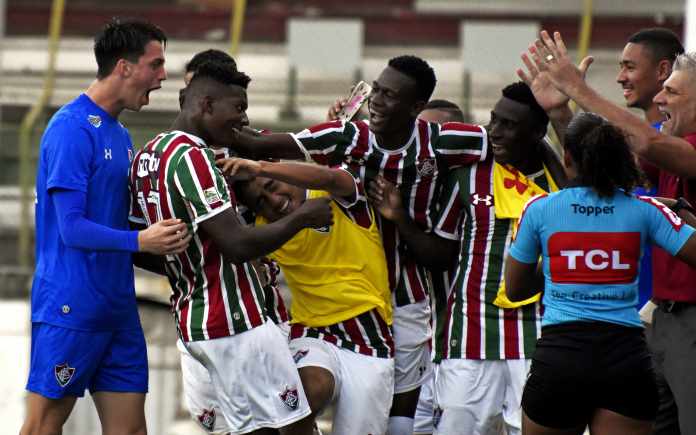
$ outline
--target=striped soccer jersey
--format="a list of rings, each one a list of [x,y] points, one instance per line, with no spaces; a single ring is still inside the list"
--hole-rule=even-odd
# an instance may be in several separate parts
[[[435,342],[435,362],[444,359],[516,359],[531,358],[540,330],[540,303],[535,303],[516,309],[502,309],[493,304],[503,277],[504,261],[511,243],[514,223],[513,219],[499,219],[495,217],[495,202],[493,186],[493,156],[480,163],[452,171],[443,190],[441,212],[435,231],[439,236],[461,241],[458,265],[449,296],[441,330],[436,332]],[[536,176],[527,177],[543,189],[549,190],[545,176],[541,172]]]
[[[316,338],[333,344],[338,347],[369,356],[381,358],[393,358],[395,349],[391,329],[382,318],[375,308],[357,316],[325,327],[310,327],[297,323],[291,325],[290,334],[290,340],[305,337]]]
[[[410,216],[420,228],[428,232],[432,231],[436,217],[437,200],[443,176],[449,168],[472,164],[485,158],[487,149],[486,131],[483,127],[459,123],[433,124],[418,119],[414,124],[410,140],[399,148],[387,149],[380,146],[365,120],[348,123],[337,121],[320,124],[293,135],[300,148],[317,163],[332,166],[343,165],[358,175],[365,185],[380,174],[400,188],[404,205]],[[378,222],[387,260],[390,286],[397,306],[403,306],[424,300],[430,290],[426,268],[417,264],[413,255],[408,252],[406,244],[401,241],[396,227],[393,223],[378,216]]]
[[[263,290],[255,271],[250,263],[232,264],[224,260],[222,253],[205,233],[198,231],[199,223],[236,205],[221,172],[216,168],[214,152],[198,137],[179,131],[172,131],[159,134],[137,153],[132,162],[130,174],[131,202],[131,220],[149,225],[163,219],[178,218],[187,223],[193,237],[186,251],[180,254],[167,256],[166,269],[173,293],[170,299],[180,336],[185,341],[207,340],[237,334],[264,324],[266,319]]]

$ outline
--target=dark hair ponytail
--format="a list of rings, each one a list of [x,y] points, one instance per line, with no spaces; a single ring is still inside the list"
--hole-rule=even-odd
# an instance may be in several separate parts
[[[576,181],[581,185],[593,188],[599,196],[605,197],[612,196],[616,188],[621,188],[629,192],[641,181],[641,175],[624,135],[620,130],[605,119],[593,113],[584,112],[576,116],[568,126],[565,137],[564,146],[571,156],[576,166],[578,174]]]

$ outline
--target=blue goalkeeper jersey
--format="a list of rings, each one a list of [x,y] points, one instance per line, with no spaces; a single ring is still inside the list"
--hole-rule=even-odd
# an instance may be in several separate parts
[[[128,175],[129,163],[132,156],[132,145],[128,132],[121,124],[98,106],[87,95],[83,94],[59,110],[51,119],[41,140],[36,185],[37,202],[35,208],[36,238],[36,266],[32,288],[32,321],[85,330],[114,330],[140,327],[135,298],[132,258],[130,252],[90,251],[66,246],[61,239],[51,190],[64,189],[85,192],[87,201],[85,218],[95,223],[119,230],[129,230],[128,218],[129,210]]]

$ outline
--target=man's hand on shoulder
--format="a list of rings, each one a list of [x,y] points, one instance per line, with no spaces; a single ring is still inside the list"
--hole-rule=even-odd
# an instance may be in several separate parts
[[[306,200],[295,212],[302,222],[304,227],[309,228],[320,228],[332,225],[333,223],[333,214],[330,206],[331,200],[329,197],[321,197],[312,199]]]

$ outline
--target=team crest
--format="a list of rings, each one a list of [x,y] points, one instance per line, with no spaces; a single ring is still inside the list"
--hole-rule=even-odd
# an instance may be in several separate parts
[[[204,193],[205,201],[210,205],[221,201],[221,199],[215,187],[212,187],[207,189],[202,193]]]
[[[299,350],[293,355],[293,359],[295,363],[297,363],[301,360],[307,355],[309,351],[308,349],[303,349],[305,350]]]
[[[197,418],[202,426],[208,431],[211,432],[214,430],[216,417],[215,411],[212,407],[210,410],[203,409],[202,414],[198,415]]]
[[[55,366],[54,371],[55,376],[58,383],[61,387],[65,387],[69,383],[72,378],[74,374],[76,369],[72,367],[70,367],[67,363],[63,363]]]
[[[434,175],[436,167],[435,159],[431,158],[427,158],[417,161],[416,167],[417,173],[419,177],[429,177]]]
[[[286,386],[285,390],[281,393],[279,395],[280,398],[286,406],[292,410],[297,410],[299,403],[299,396],[297,388],[291,388]]]
[[[93,125],[95,128],[99,128],[101,125],[102,121],[100,116],[96,115],[88,115],[88,120],[92,126]]]

